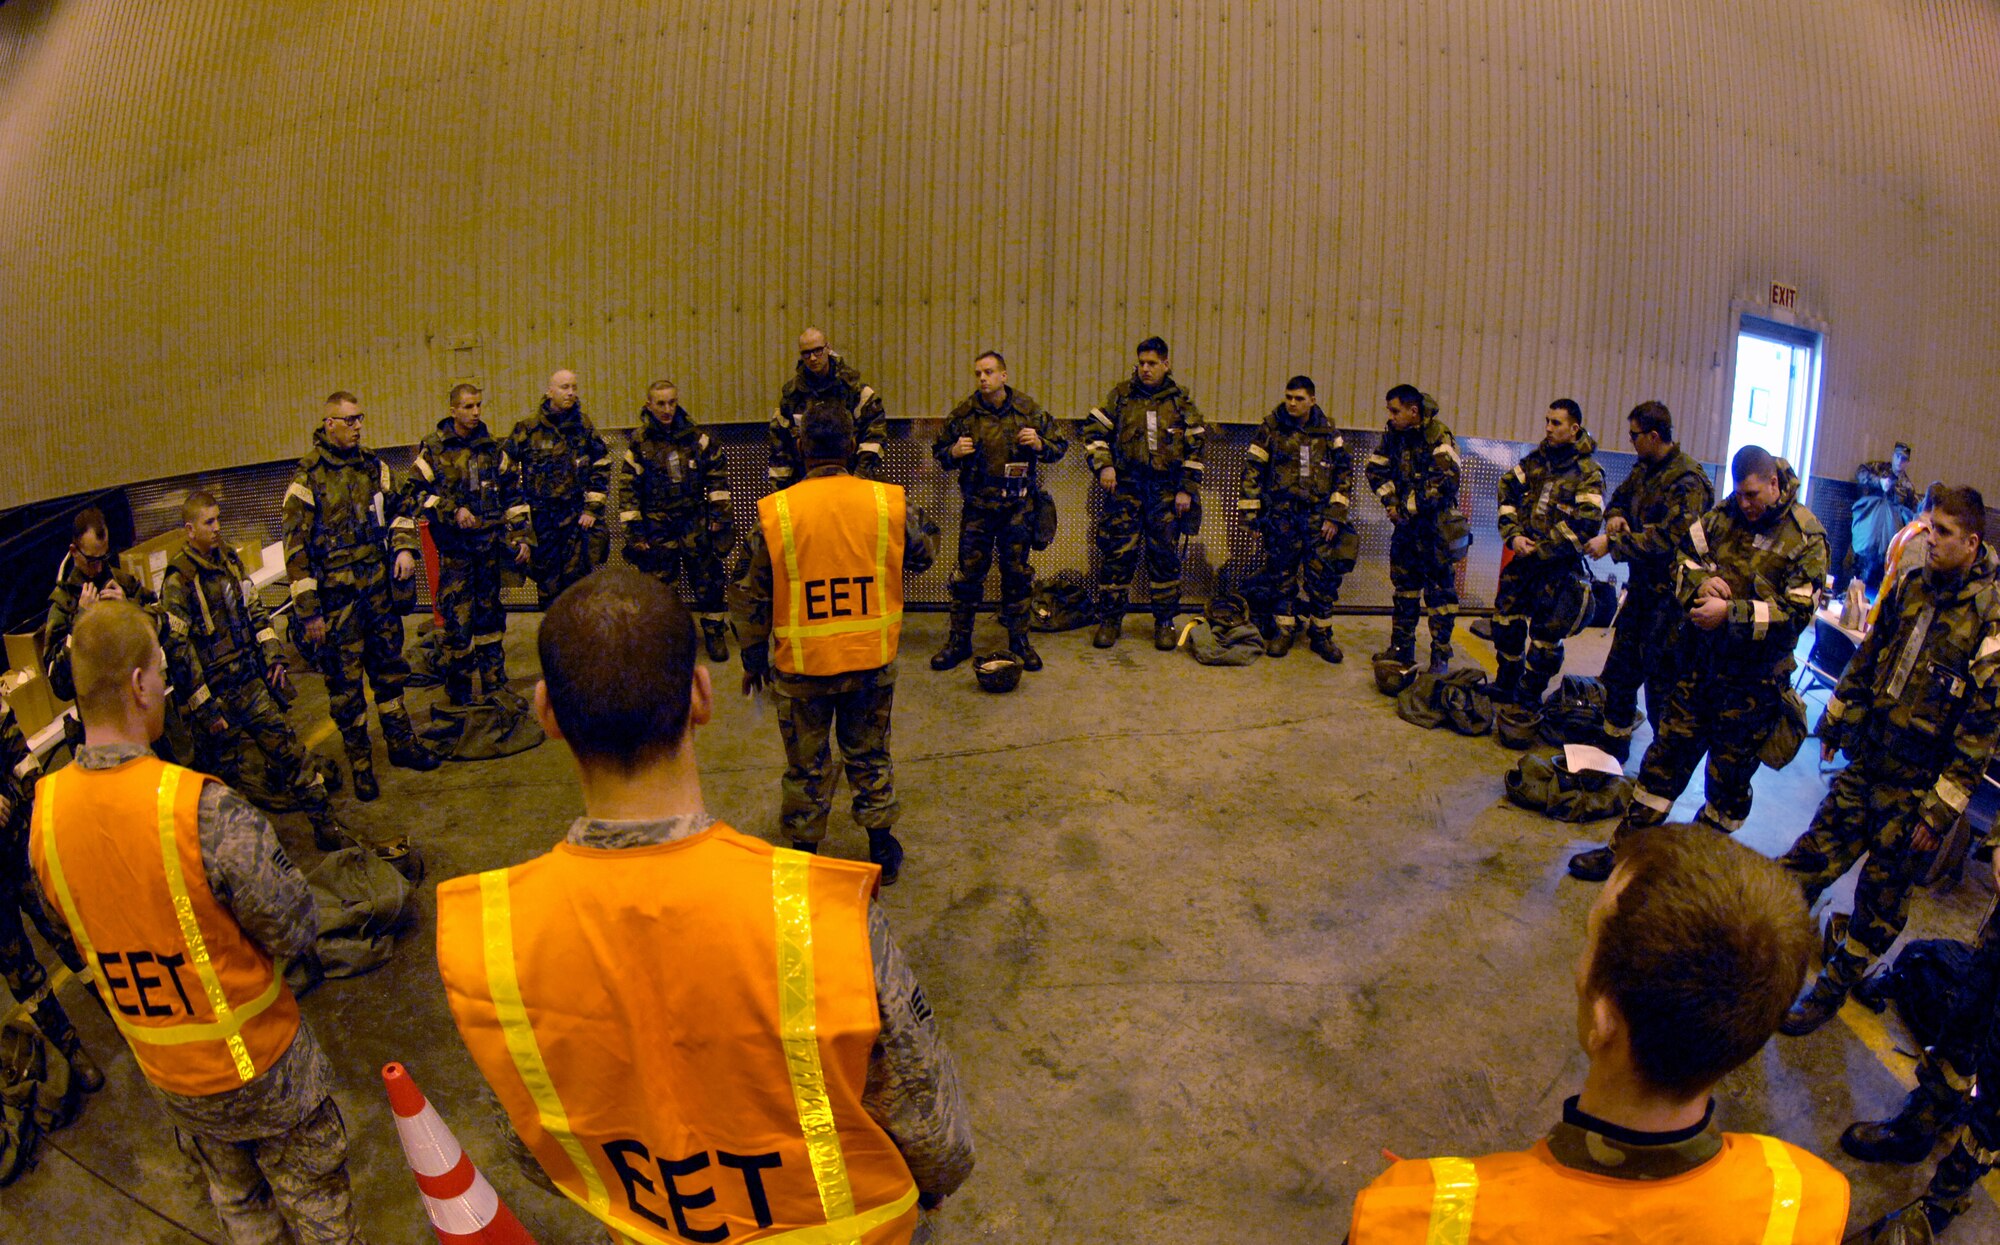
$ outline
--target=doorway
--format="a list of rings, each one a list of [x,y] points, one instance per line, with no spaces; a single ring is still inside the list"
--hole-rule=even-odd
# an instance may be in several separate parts
[[[1789,461],[1802,482],[1809,478],[1814,437],[1822,334],[1746,314],[1741,316],[1737,336],[1730,442],[1723,465],[1725,473],[1737,450],[1755,444]],[[1724,493],[1734,488],[1733,480],[1717,492]]]

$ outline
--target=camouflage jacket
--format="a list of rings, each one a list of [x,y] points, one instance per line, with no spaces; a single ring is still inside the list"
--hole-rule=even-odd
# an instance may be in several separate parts
[[[1855,473],[1856,484],[1865,492],[1882,495],[1906,511],[1915,511],[1921,500],[1906,474],[1894,471],[1892,460],[1881,460],[1860,464]],[[1885,494],[1882,486],[1885,481],[1890,481],[1890,487]]]
[[[556,413],[545,398],[535,415],[517,423],[506,442],[506,455],[518,470],[521,497],[530,507],[534,520],[540,524],[560,524],[587,512],[603,523],[610,482],[611,460],[608,447],[579,403],[566,412]]]
[[[1669,595],[1674,589],[1676,556],[1682,536],[1713,504],[1712,487],[1701,464],[1676,445],[1671,455],[1656,465],[1642,458],[1612,495],[1605,517],[1623,517],[1629,530],[1608,537],[1610,557],[1628,565],[1630,591]]]
[[[626,501],[621,517],[629,541],[651,543],[673,539],[699,518],[727,529],[732,525],[731,495],[726,462],[720,447],[683,409],[678,410],[672,425],[663,425],[649,412],[642,409],[639,419],[641,432],[633,438],[619,468]]]
[[[161,585],[160,604],[168,622],[169,640],[166,650],[169,680],[195,722],[210,727],[222,711],[214,696],[258,677],[282,659],[282,649],[270,619],[236,552],[225,542],[206,556],[185,545],[168,563]]]
[[[1162,478],[1177,492],[1195,493],[1201,484],[1205,468],[1206,423],[1190,395],[1169,372],[1158,388],[1148,391],[1139,385],[1135,375],[1114,385],[1102,407],[1093,408],[1079,424],[1078,433],[1093,475],[1110,466],[1121,475],[1143,471]]]
[[[1529,453],[1501,478],[1498,487],[1498,528],[1503,548],[1516,536],[1524,536],[1538,544],[1532,558],[1541,561],[1580,559],[1583,544],[1601,529],[1604,517],[1603,473],[1593,456],[1597,444],[1587,431],[1580,430],[1574,443],[1558,446],[1545,441]]]
[[[1461,461],[1452,432],[1437,416],[1435,401],[1425,394],[1425,417],[1415,428],[1401,431],[1388,426],[1376,451],[1364,462],[1365,480],[1392,516],[1434,515],[1457,504],[1461,478]]]
[[[1690,667],[1737,678],[1781,677],[1791,669],[1793,647],[1811,619],[1816,591],[1828,573],[1828,550],[1821,522],[1799,501],[1800,483],[1790,464],[1778,459],[1779,499],[1753,525],[1743,518],[1734,493],[1691,525],[1682,540],[1677,596],[1683,609],[1693,607],[1700,584],[1714,576],[1727,582],[1731,595],[1725,623],[1711,632],[1686,624],[1681,635],[1693,662]]]
[[[1919,811],[1927,824],[1942,830],[1958,818],[1982,779],[2000,731],[2000,557],[1989,545],[1967,572],[1947,578],[1919,565],[1911,567],[1883,590],[1879,617],[1843,673],[1821,726],[1822,740],[1851,750],[1864,743],[1936,778]]]
[[[772,489],[782,488],[799,479],[804,469],[797,442],[799,419],[809,403],[830,399],[841,403],[853,417],[856,451],[850,467],[852,473],[867,479],[880,478],[886,417],[880,395],[862,379],[858,371],[838,354],[831,354],[829,372],[824,376],[814,376],[802,361],[796,365],[795,374],[785,382],[768,427],[770,458],[768,475]]]
[[[1059,462],[1069,446],[1052,416],[1031,397],[1009,387],[999,409],[988,406],[976,391],[952,409],[931,449],[940,467],[957,475],[961,494],[967,503],[995,507],[1024,500],[1041,464]],[[1018,443],[1017,436],[1022,428],[1034,428],[1043,440],[1039,452]],[[972,437],[975,451],[961,458],[953,458],[949,449],[962,436]]]
[[[115,581],[128,599],[159,618],[158,599],[132,575],[108,560],[99,576],[89,577],[82,574],[73,557],[66,557],[50,595],[48,612],[43,632],[44,661],[50,688],[60,698],[73,701],[75,692],[71,668],[69,645],[81,601],[81,593],[87,582],[100,589]]]
[[[8,851],[8,858],[0,861],[0,878],[12,877],[21,862],[13,858],[13,852],[22,849],[25,843],[26,812],[31,801],[34,781],[39,773],[39,765],[30,752],[26,738],[10,705],[0,698],[0,832],[0,850]],[[12,896],[0,896],[0,901],[12,901]]]
[[[516,468],[503,443],[492,436],[482,421],[470,436],[460,436],[454,420],[447,415],[421,443],[406,481],[405,513],[428,521],[432,538],[441,553],[463,552],[473,547],[487,545],[504,530],[506,543],[517,546],[534,544],[529,504],[520,496]],[[460,528],[456,515],[462,508],[479,520],[476,528]]]
[[[1352,464],[1342,436],[1316,404],[1302,422],[1294,422],[1281,402],[1265,418],[1250,440],[1240,487],[1238,507],[1246,521],[1255,520],[1267,512],[1282,509],[1312,510],[1321,520],[1348,526],[1350,502],[1347,492]]]
[[[345,452],[332,447],[321,430],[315,433],[314,447],[301,461],[283,499],[283,541],[292,602],[300,620],[318,617],[320,583],[355,588],[379,578],[385,566],[385,548],[415,553],[421,548],[415,521],[406,511],[404,496],[396,490],[390,468],[372,451],[361,446]]]

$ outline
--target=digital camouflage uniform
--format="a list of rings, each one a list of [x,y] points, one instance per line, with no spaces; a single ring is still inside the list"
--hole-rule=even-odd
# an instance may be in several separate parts
[[[1000,567],[999,619],[1013,641],[1025,643],[1033,574],[1031,563],[1032,492],[1040,486],[1040,465],[1058,462],[1069,447],[1051,415],[1030,396],[1008,387],[998,408],[993,407],[976,391],[952,409],[931,450],[942,469],[956,475],[963,503],[956,565],[950,581],[951,605],[949,651],[968,653],[974,621],[997,550]],[[1039,452],[1017,442],[1023,428],[1034,428],[1043,442]],[[973,439],[973,453],[954,459],[949,449],[961,436]]]
[[[507,618],[500,598],[503,569],[512,562],[511,550],[535,543],[529,505],[520,496],[516,469],[503,443],[492,436],[482,421],[469,436],[461,436],[448,415],[427,435],[414,458],[406,484],[411,512],[426,520],[438,557],[437,609],[443,620],[444,687],[451,703],[464,706],[491,695],[507,683],[504,644]],[[462,508],[478,521],[474,528],[461,528],[456,517]]]
[[[900,811],[893,785],[890,731],[897,666],[893,658],[878,668],[827,676],[793,675],[771,665],[768,654],[774,580],[771,558],[760,524],[750,531],[747,569],[730,589],[730,602],[746,672],[770,671],[774,680],[778,722],[787,757],[781,797],[781,828],[793,843],[817,843],[823,839],[835,789],[828,734],[838,743],[853,797],[852,814],[856,823],[869,831],[885,831],[894,826]],[[903,572],[906,582],[930,569],[935,556],[934,537],[920,507],[906,501]],[[818,467],[807,478],[840,473],[837,467]]]
[[[1664,705],[1678,674],[1677,640],[1682,614],[1676,595],[1678,552],[1682,535],[1712,506],[1712,489],[1702,465],[1678,446],[1658,465],[1641,458],[1611,497],[1605,518],[1623,517],[1629,530],[1608,536],[1609,557],[1628,566],[1626,596],[1615,621],[1611,645],[1600,676],[1606,697],[1605,732],[1608,745],[1623,758],[1638,724],[1637,697],[1642,684],[1646,691],[1648,716],[1657,732]]]
[[[1495,702],[1537,708],[1550,682],[1561,670],[1564,644],[1589,601],[1588,577],[1583,564],[1583,544],[1599,532],[1603,522],[1603,472],[1593,457],[1597,443],[1580,427],[1573,443],[1558,445],[1545,440],[1502,477],[1498,486],[1498,531],[1504,550],[1518,535],[1536,543],[1535,552],[1510,556],[1500,574],[1492,620],[1497,669]]]
[[[1695,604],[1698,587],[1711,576],[1726,580],[1731,592],[1726,619],[1715,631],[1703,631],[1684,621],[1680,632],[1685,669],[1668,698],[1657,735],[1645,755],[1621,829],[1663,823],[1706,753],[1705,800],[1695,820],[1726,834],[1739,829],[1752,806],[1751,780],[1759,763],[1758,753],[1781,711],[1781,695],[1793,666],[1792,651],[1813,613],[1815,591],[1828,573],[1828,555],[1823,526],[1799,500],[1800,483],[1790,464],[1778,459],[1779,498],[1754,525],[1743,519],[1734,494],[1692,524],[1682,538],[1676,593],[1683,614]]]
[[[1465,546],[1457,541],[1462,515],[1455,522],[1461,478],[1461,461],[1453,434],[1438,416],[1435,399],[1423,395],[1423,420],[1409,431],[1387,427],[1378,448],[1364,463],[1365,478],[1394,523],[1390,547],[1390,568],[1393,593],[1392,631],[1388,655],[1405,665],[1414,664],[1417,623],[1420,611],[1428,614],[1433,667],[1449,662],[1459,603],[1455,564],[1465,556]]]
[[[838,354],[829,354],[829,369],[825,376],[814,375],[802,360],[796,364],[794,375],[786,380],[767,429],[770,459],[767,471],[771,489],[783,488],[800,478],[804,468],[797,441],[800,418],[808,406],[816,402],[836,402],[849,413],[853,421],[856,449],[848,469],[860,478],[879,479],[887,419],[879,393],[864,382],[859,372]]]
[[[404,614],[392,581],[392,554],[407,552],[414,558],[420,547],[416,526],[386,464],[373,451],[360,446],[344,451],[332,446],[323,429],[314,433],[314,447],[300,462],[283,501],[284,549],[293,610],[291,629],[295,642],[304,642],[306,627],[317,618],[327,623],[324,643],[302,647],[326,680],[330,716],[341,734],[359,793],[365,794],[373,782],[372,747],[367,726],[364,675],[373,688],[378,715],[392,763],[430,768],[434,766],[415,738],[403,697],[410,670],[403,656]]]
[[[580,403],[558,413],[546,397],[535,415],[516,424],[507,441],[506,454],[519,472],[521,498],[530,506],[535,547],[530,567],[544,611],[563,590],[604,562],[608,551],[608,529],[605,519],[611,464],[609,450]],[[583,514],[593,515],[593,526],[586,529],[577,524]]]
[[[15,1003],[26,1008],[29,1016],[50,1043],[71,1057],[81,1048],[81,1041],[50,985],[48,976],[36,955],[21,919],[25,910],[43,937],[73,971],[85,966],[72,941],[50,917],[29,864],[28,847],[34,782],[40,771],[10,706],[0,699],[0,972]]]
[[[664,424],[643,407],[638,420],[641,428],[619,466],[626,501],[620,515],[625,527],[624,558],[634,567],[673,587],[678,581],[692,597],[691,607],[716,660],[726,660],[725,560],[734,541],[728,468],[720,446],[698,427],[684,408],[677,409],[672,424]]]
[[[1295,634],[1302,602],[1315,650],[1325,656],[1338,651],[1331,641],[1332,611],[1344,576],[1355,567],[1360,541],[1350,519],[1349,485],[1352,463],[1343,438],[1317,404],[1299,421],[1280,403],[1266,416],[1250,440],[1237,503],[1243,522],[1261,535],[1261,558],[1242,588],[1251,609],[1283,636]],[[1335,526],[1332,540],[1323,539],[1321,529],[1329,522]]]
[[[1100,622],[1121,620],[1127,607],[1129,586],[1139,565],[1142,547],[1149,580],[1149,602],[1157,625],[1170,624],[1179,606],[1182,574],[1176,494],[1197,495],[1205,469],[1206,425],[1190,394],[1169,374],[1151,391],[1141,385],[1135,374],[1112,387],[1102,407],[1093,408],[1077,428],[1093,477],[1109,466],[1116,471],[1115,487],[1104,496],[1095,536],[1101,563],[1098,607]]]
[[[253,762],[253,750],[261,751],[274,796],[295,801],[311,820],[323,844],[345,835],[332,814],[325,782],[293,732],[266,682],[266,671],[282,661],[282,646],[236,552],[224,541],[206,556],[187,544],[168,563],[159,594],[170,632],[166,655],[170,681],[181,694],[196,740],[198,769],[218,775],[237,789],[251,790],[242,778]]]
[[[1836,775],[1808,830],[1781,860],[1799,879],[1809,905],[1866,853],[1845,942],[1829,957],[1814,990],[1822,1007],[1837,1007],[1872,960],[1886,953],[1906,924],[1909,892],[1930,865],[1932,853],[1915,851],[1908,839],[1919,822],[1942,841],[1979,785],[2000,733],[2000,557],[1985,546],[1969,571],[1950,578],[1916,567],[1885,589],[1882,612],[1839,681],[1819,730],[1822,742],[1845,750],[1853,763]]]

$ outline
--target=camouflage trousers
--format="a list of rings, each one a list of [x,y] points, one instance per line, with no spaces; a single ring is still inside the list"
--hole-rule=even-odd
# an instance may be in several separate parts
[[[1143,551],[1149,579],[1149,603],[1156,618],[1169,619],[1179,607],[1182,569],[1174,488],[1170,483],[1132,479],[1121,473],[1116,489],[1103,497],[1103,508],[1095,532],[1100,558],[1100,608],[1122,608]]]
[[[465,705],[506,682],[504,647],[506,619],[501,599],[501,570],[510,557],[507,547],[494,539],[448,552],[440,548],[437,606],[443,621],[444,681],[448,698],[455,704]],[[474,675],[478,675],[480,690],[474,688]]]
[[[1587,594],[1580,564],[1576,559],[1525,559],[1516,557],[1500,574],[1491,623],[1497,670],[1494,697],[1497,702],[1537,707],[1553,678],[1561,672],[1565,641]]]
[[[545,610],[564,589],[586,576],[595,567],[603,564],[608,554],[608,530],[602,520],[587,530],[577,525],[581,511],[544,521],[538,511],[534,521],[536,544],[531,556],[530,575],[536,580],[541,607]]]
[[[21,861],[0,864],[0,974],[16,1003],[27,1005],[30,1018],[54,1046],[68,1053],[80,1042],[60,1002],[56,999],[44,967],[37,957],[22,920],[24,909],[44,938],[72,970],[81,970],[83,962],[66,930],[57,928],[40,899],[38,882],[34,879],[23,852]]]
[[[1956,1126],[1954,1144],[1933,1175],[1925,1199],[1958,1214],[1969,1209],[1977,1184],[2000,1163],[2000,1094],[1987,1090],[1974,1095],[1974,1088],[2000,1086],[2000,919],[1988,919],[1980,930],[1965,996],[1935,1045],[1923,1051],[1917,1067],[1918,1094],[1930,1099],[1931,1112],[1949,1128]]]
[[[890,744],[894,683],[816,695],[791,695],[781,690],[776,699],[778,723],[788,761],[782,783],[781,826],[791,841],[816,843],[824,839],[836,778],[830,752],[829,736],[838,743],[852,796],[852,816],[863,829],[889,829],[895,824],[900,809],[894,790]]]
[[[391,596],[388,567],[377,567],[373,574],[355,583],[329,577],[320,583],[320,606],[327,625],[326,639],[315,654],[315,666],[326,679],[330,716],[344,736],[364,731],[367,707],[363,678],[373,685],[378,713],[385,717],[400,713],[409,667],[403,656],[404,621]]]
[[[1855,905],[1845,941],[1826,962],[1825,974],[1835,983],[1849,988],[1858,982],[1871,961],[1887,952],[1906,925],[1910,892],[1930,863],[1931,853],[1916,852],[1909,843],[1923,798],[1937,778],[1876,749],[1867,747],[1853,763],[1835,775],[1806,832],[1780,860],[1798,878],[1809,906],[1866,853],[1855,895]]]
[[[344,1245],[359,1239],[346,1166],[348,1145],[344,1121],[335,1100],[329,1095],[299,1124],[285,1133],[245,1142],[224,1142],[177,1128],[177,1139],[183,1152],[200,1166],[208,1181],[210,1197],[232,1245]]]
[[[1333,542],[1320,539],[1321,520],[1304,510],[1286,507],[1265,511],[1257,525],[1261,538],[1261,558],[1241,589],[1253,612],[1274,617],[1281,626],[1294,626],[1301,605],[1312,626],[1324,628],[1332,624],[1332,614],[1345,574],[1353,569],[1358,553],[1358,536],[1350,525],[1338,525]]]
[[[1667,698],[1655,738],[1645,753],[1620,830],[1662,824],[1691,779],[1695,768],[1706,754],[1704,801],[1695,821],[1726,834],[1738,830],[1752,808],[1751,781],[1760,762],[1758,752],[1780,712],[1783,678],[1739,679],[1696,668],[1685,671]]]
[[[1425,517],[1413,517],[1396,524],[1390,543],[1390,573],[1393,592],[1391,649],[1401,660],[1413,662],[1419,613],[1427,614],[1433,654],[1449,655],[1459,607],[1457,563],[1446,557],[1436,534],[1436,524]]]
[[[331,813],[324,781],[261,678],[250,676],[232,686],[211,687],[229,727],[219,736],[195,729],[196,767],[220,778],[256,803],[294,802],[317,822]],[[264,782],[256,774],[261,766]]]
[[[950,578],[950,592],[955,612],[975,613],[983,600],[984,586],[997,552],[1000,565],[1000,620],[1012,630],[1025,625],[1034,578],[1030,558],[1030,509],[1026,500],[987,506],[967,499],[962,512],[957,564]]]
[[[725,533],[709,533],[702,514],[692,512],[671,526],[670,534],[641,548],[628,541],[623,550],[624,559],[634,568],[651,575],[670,587],[679,585],[691,611],[698,619],[721,618],[725,615],[724,595],[727,579],[724,567]]]
[[[1663,591],[1630,590],[1616,617],[1611,645],[1599,677],[1606,695],[1605,730],[1609,737],[1629,739],[1638,725],[1638,696],[1641,686],[1645,689],[1648,717],[1657,735],[1666,701],[1678,676],[1677,637],[1682,612],[1671,596]]]

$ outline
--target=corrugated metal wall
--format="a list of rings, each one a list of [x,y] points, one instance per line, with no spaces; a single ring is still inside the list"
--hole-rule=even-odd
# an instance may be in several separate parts
[[[1991,0],[1860,0],[1832,8],[1784,0],[1274,3],[1131,0],[633,4],[623,1],[374,4],[16,0],[0,8],[0,364],[0,431],[9,449],[0,502],[297,453],[328,389],[362,393],[376,444],[409,443],[441,413],[449,379],[479,378],[500,428],[531,407],[549,369],[573,365],[601,424],[630,423],[647,379],[671,374],[699,417],[747,421],[767,413],[803,325],[819,323],[884,393],[893,417],[939,417],[964,390],[974,350],[1005,349],[1017,386],[1077,414],[1126,370],[1133,342],[1156,330],[1174,342],[1177,371],[1217,420],[1257,418],[1292,371],[1311,372],[1338,423],[1371,425],[1387,384],[1407,378],[1438,394],[1461,434],[1531,441],[1550,397],[1575,395],[1619,444],[1614,414],[1649,396],[1672,404],[1697,454],[1720,456],[1734,310],[1757,307],[1772,279],[1798,285],[1803,316],[1829,332],[1817,469],[1836,475],[1904,433],[1919,445],[1918,474],[1946,466],[1989,485],[2000,459],[1988,410],[2000,346],[2000,8]]]

